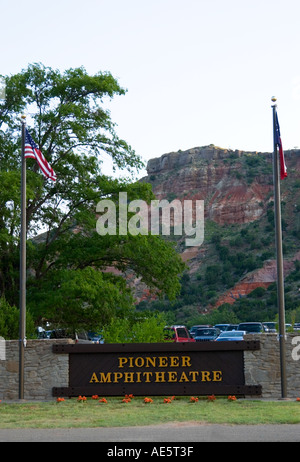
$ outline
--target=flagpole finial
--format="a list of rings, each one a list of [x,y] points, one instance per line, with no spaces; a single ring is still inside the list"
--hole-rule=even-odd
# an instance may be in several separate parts
[[[21,122],[24,123],[26,122],[26,116],[27,115],[23,114],[21,116]]]
[[[271,99],[272,101],[273,102],[275,103],[277,100],[278,99],[274,96],[273,95]]]

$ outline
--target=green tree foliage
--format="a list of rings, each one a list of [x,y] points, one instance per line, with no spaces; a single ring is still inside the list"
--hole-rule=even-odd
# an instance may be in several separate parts
[[[27,159],[27,264],[27,305],[36,319],[46,317],[60,324],[92,327],[109,321],[111,317],[133,305],[132,296],[118,270],[125,273],[130,271],[139,277],[152,289],[173,299],[180,289],[178,276],[184,268],[172,245],[164,242],[157,236],[108,236],[99,236],[96,231],[96,205],[102,198],[110,198],[118,205],[119,192],[127,191],[128,200],[141,199],[149,202],[153,197],[150,185],[132,181],[133,174],[143,166],[141,159],[126,142],[117,136],[109,111],[104,108],[104,103],[115,96],[124,95],[125,91],[109,73],[88,74],[84,68],[69,69],[62,73],[39,64],[33,64],[18,74],[4,77],[6,84],[6,99],[0,105],[0,294],[4,295],[10,305],[18,305],[19,274],[20,190],[20,157],[21,133],[20,114],[25,112],[29,131],[57,175],[57,182],[44,179],[33,159]],[[131,174],[131,179],[115,180],[103,174],[102,167],[107,155],[112,159],[114,167],[125,170]],[[114,267],[114,274],[108,272],[107,267]]]
[[[19,310],[14,306],[10,306],[3,296],[0,299],[0,336],[6,339],[19,339]],[[26,326],[27,338],[34,334],[34,325],[33,320],[29,312],[26,317]]]
[[[236,314],[232,311],[232,307],[228,304],[224,304],[218,309],[212,310],[209,314],[194,317],[190,322],[191,325],[204,324],[212,325],[219,324],[236,324],[240,322]]]
[[[163,342],[165,341],[164,328],[166,324],[165,318],[162,313],[141,313],[137,316],[132,312],[125,318],[114,318],[107,324],[102,333],[106,343],[148,343]]]

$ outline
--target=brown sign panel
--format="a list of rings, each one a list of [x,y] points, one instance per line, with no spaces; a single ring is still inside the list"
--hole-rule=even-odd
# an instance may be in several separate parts
[[[56,353],[69,353],[69,387],[63,388],[54,388],[52,393],[56,396],[76,396],[80,395],[91,396],[96,394],[100,396],[121,396],[126,394],[141,395],[202,395],[213,394],[217,395],[228,394],[261,394],[261,388],[245,386],[243,350],[259,348],[259,342],[205,342],[201,343],[178,344],[174,343],[150,344],[77,345],[58,345],[53,347]]]

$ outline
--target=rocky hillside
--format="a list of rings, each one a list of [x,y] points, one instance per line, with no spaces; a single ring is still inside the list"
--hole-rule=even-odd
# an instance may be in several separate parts
[[[167,154],[149,161],[147,167],[148,176],[141,180],[150,183],[157,198],[170,200],[200,199],[204,201],[205,224],[204,229],[205,236],[204,243],[198,247],[185,247],[184,240],[174,236],[178,250],[189,267],[185,276],[182,293],[177,302],[179,310],[192,316],[197,313],[202,313],[224,304],[234,304],[259,287],[266,291],[276,280],[275,248],[272,158],[272,153],[233,151],[211,145]],[[281,182],[282,218],[286,278],[297,270],[297,263],[300,259],[300,150],[285,151],[288,177]],[[294,276],[291,292],[292,301],[286,305],[290,310],[300,306],[299,281]],[[167,302],[164,302],[164,309],[168,309]],[[161,307],[157,301],[156,307]],[[146,299],[144,294],[141,299]]]

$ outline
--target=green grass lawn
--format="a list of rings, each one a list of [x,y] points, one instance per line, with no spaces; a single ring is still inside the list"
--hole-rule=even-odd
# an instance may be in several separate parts
[[[230,401],[226,398],[217,397],[215,401],[211,402],[206,398],[199,398],[199,402],[190,402],[190,397],[178,397],[169,403],[164,403],[164,397],[152,397],[153,402],[145,404],[143,397],[136,397],[127,403],[122,402],[122,397],[107,398],[107,403],[100,403],[99,399],[95,400],[89,398],[84,402],[79,402],[74,398],[59,402],[54,401],[48,402],[0,403],[0,428],[60,428],[83,427],[107,427],[147,425],[152,425],[173,422],[217,423],[236,424],[290,424],[300,423],[300,403],[295,400],[287,401],[270,401],[238,399],[234,401]]]

